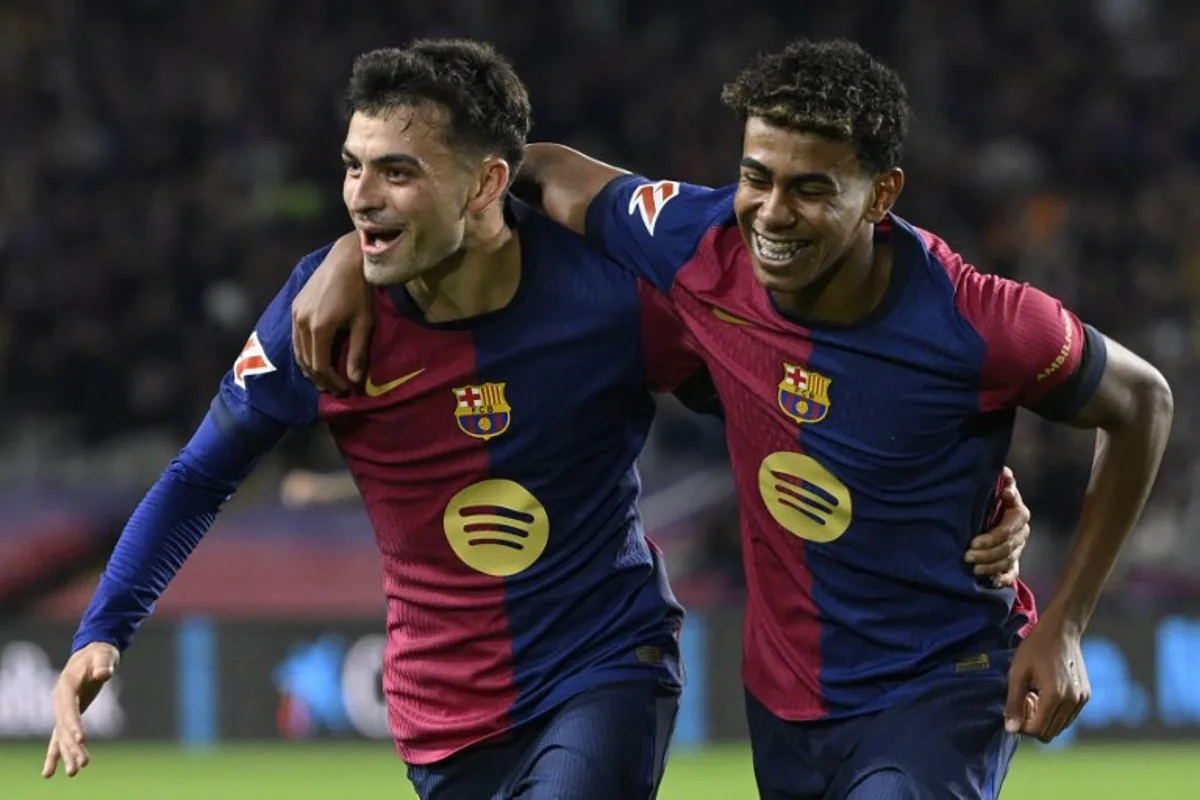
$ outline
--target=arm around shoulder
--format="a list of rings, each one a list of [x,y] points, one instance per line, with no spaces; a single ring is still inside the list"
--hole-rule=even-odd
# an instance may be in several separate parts
[[[532,183],[540,192],[542,209],[550,218],[582,235],[585,231],[588,210],[592,202],[609,183],[616,178],[630,173],[595,159],[564,145],[551,143],[533,143],[526,146],[524,159],[516,181]]]

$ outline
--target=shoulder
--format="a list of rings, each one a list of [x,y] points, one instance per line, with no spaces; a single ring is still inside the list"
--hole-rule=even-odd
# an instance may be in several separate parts
[[[632,233],[659,241],[664,246],[694,247],[699,239],[708,229],[732,221],[735,186],[714,188],[673,180],[652,180],[640,175],[625,175],[615,179],[606,186],[593,202],[588,215],[589,236],[603,227],[600,215],[605,213],[623,220]]]
[[[916,245],[917,252],[909,259],[924,271],[942,305],[956,316],[963,329],[974,337],[982,336],[990,312],[996,304],[1004,301],[1018,284],[1000,277],[981,272],[938,235],[896,217],[892,217],[898,243],[906,239]]]

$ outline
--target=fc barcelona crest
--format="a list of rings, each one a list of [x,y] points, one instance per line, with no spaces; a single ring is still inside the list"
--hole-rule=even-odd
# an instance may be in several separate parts
[[[778,398],[779,404],[784,413],[799,423],[815,423],[821,421],[827,414],[830,404],[828,393],[831,382],[829,378],[796,365],[784,362],[783,378],[778,386]]]
[[[473,437],[486,440],[504,433],[508,429],[511,418],[511,407],[507,404],[504,393],[506,383],[487,383],[477,386],[458,387],[453,389],[456,399],[455,417],[458,425],[463,432]]]

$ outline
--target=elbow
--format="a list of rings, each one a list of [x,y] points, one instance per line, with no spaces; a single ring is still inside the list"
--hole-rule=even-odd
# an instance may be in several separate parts
[[[521,181],[541,188],[545,182],[547,166],[551,164],[560,145],[548,143],[529,143],[525,147],[519,170],[516,177]]]
[[[1134,428],[1149,431],[1152,438],[1166,443],[1174,416],[1174,402],[1173,393],[1169,383],[1163,375],[1152,366],[1147,363],[1130,388],[1130,400],[1122,427]]]
[[[1173,394],[1169,383],[1163,375],[1156,369],[1151,367],[1146,375],[1140,383],[1138,392],[1139,404],[1145,414],[1153,419],[1165,421],[1168,426],[1173,418],[1174,408]]]

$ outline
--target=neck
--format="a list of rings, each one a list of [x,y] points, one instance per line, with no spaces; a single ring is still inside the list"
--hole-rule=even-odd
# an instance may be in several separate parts
[[[506,307],[515,294],[521,277],[519,240],[514,231],[505,224],[502,210],[498,207],[468,235],[461,249],[434,268],[404,285],[408,292],[429,322],[443,322],[482,315]]]
[[[813,283],[796,292],[771,292],[776,306],[786,313],[806,319],[844,324],[857,322],[872,312],[882,299],[888,286],[892,264],[890,244],[875,245],[873,226],[869,226],[866,231],[837,262],[832,265]]]

